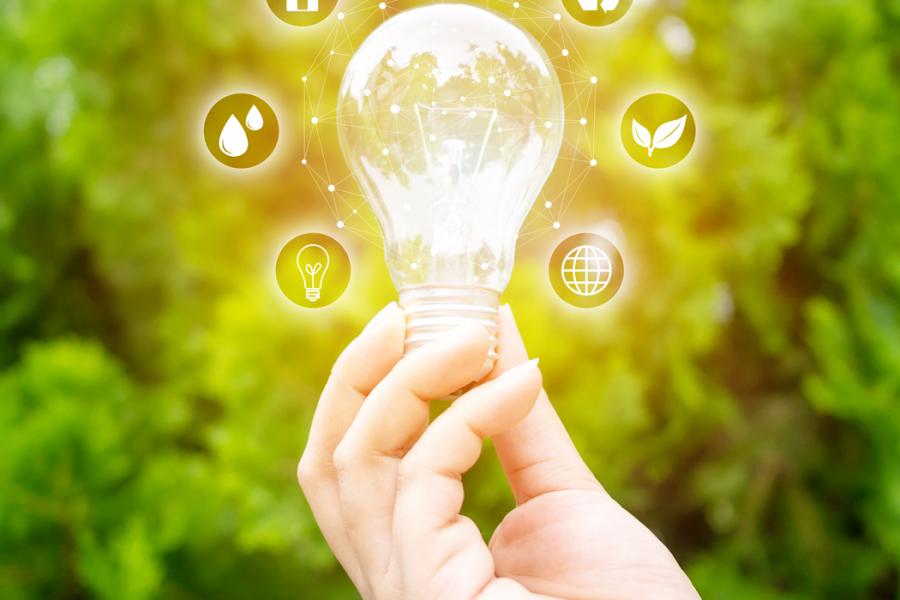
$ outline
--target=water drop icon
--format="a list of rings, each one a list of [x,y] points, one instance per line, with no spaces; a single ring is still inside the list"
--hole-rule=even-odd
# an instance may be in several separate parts
[[[234,158],[242,156],[246,153],[249,147],[249,140],[245,131],[239,120],[232,114],[223,128],[219,138],[219,147],[222,153],[230,157]]]
[[[258,131],[264,127],[264,120],[262,114],[259,110],[256,105],[253,105],[248,113],[245,121],[247,129],[251,131]]]

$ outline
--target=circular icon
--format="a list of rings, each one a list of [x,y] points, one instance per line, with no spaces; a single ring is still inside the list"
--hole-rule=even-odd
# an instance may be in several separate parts
[[[591,26],[603,26],[612,24],[619,20],[625,15],[632,5],[632,0],[563,0],[564,7],[572,17],[583,24]]]
[[[679,99],[667,94],[650,94],[635,101],[626,112],[622,120],[621,135],[625,149],[634,160],[643,165],[652,168],[668,168],[682,161],[690,152],[694,144],[696,136],[696,124],[690,109]]]
[[[624,278],[624,263],[618,249],[607,239],[595,234],[585,233],[570,237],[557,247],[552,256],[549,269],[551,283],[554,289],[563,300],[574,306],[582,308],[592,308],[600,306],[610,301],[620,289]]]
[[[299,236],[291,240],[280,253],[276,265],[276,279],[281,290],[293,303],[308,308],[321,308],[331,304],[340,298],[349,284],[351,269],[349,256],[339,242],[327,235],[314,233]]]
[[[267,0],[270,9],[277,17],[286,23],[296,26],[310,26],[321,22],[333,12],[337,4],[337,0]]]
[[[260,98],[251,94],[239,93],[230,95],[220,100],[212,107],[207,115],[204,126],[204,136],[208,150],[220,162],[232,168],[248,168],[256,166],[268,158],[276,147],[279,135],[279,127],[276,115],[270,105]]]

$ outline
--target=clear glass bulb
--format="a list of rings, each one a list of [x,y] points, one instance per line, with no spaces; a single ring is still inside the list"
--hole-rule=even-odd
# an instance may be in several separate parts
[[[372,33],[352,58],[341,85],[338,107],[339,136],[344,154],[383,228],[386,261],[407,316],[407,352],[451,328],[468,320],[481,323],[495,334],[499,296],[510,280],[519,230],[557,160],[563,136],[564,105],[558,78],[542,48],[529,34],[492,12],[463,4],[438,4],[411,10],[392,18]]]

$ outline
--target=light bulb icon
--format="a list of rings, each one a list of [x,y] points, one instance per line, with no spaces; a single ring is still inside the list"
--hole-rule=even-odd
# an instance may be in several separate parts
[[[338,128],[342,150],[375,213],[383,231],[386,261],[407,318],[406,351],[415,349],[466,321],[481,324],[495,336],[500,296],[511,276],[519,230],[557,160],[563,136],[564,105],[558,77],[540,45],[526,32],[492,12],[464,4],[436,4],[403,12],[377,28],[353,56],[344,76],[338,101]],[[496,342],[484,368],[489,371],[496,356]]]
[[[303,280],[307,301],[316,302],[320,300],[325,276],[330,265],[330,259],[328,251],[322,246],[318,244],[307,244],[296,254],[296,264]]]

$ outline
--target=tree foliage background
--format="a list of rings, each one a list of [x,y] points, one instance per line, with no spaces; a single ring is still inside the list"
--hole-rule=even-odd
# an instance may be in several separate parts
[[[601,163],[564,224],[576,230],[613,219],[623,231],[632,272],[628,292],[611,308],[591,314],[564,310],[548,290],[544,271],[553,236],[523,248],[508,294],[532,354],[542,357],[547,389],[586,459],[612,494],[663,537],[707,599],[900,598],[900,0],[646,0],[617,31],[575,28],[580,49],[603,74],[604,125],[597,132]],[[335,309],[312,315],[287,306],[272,287],[271,262],[284,236],[331,222],[311,182],[296,165],[298,137],[284,127],[281,158],[251,173],[233,174],[213,165],[198,142],[201,119],[221,88],[252,81],[295,112],[298,69],[323,44],[319,30],[287,31],[253,3],[236,0],[0,0],[0,598],[353,598],[354,593],[327,549],[295,484],[294,472],[319,390],[335,357],[374,312],[394,295],[379,249],[344,235],[355,256],[355,282]],[[690,162],[661,176],[637,169],[616,152],[619,109],[639,90],[686,89],[703,132]],[[488,533],[513,502],[498,466],[489,454],[467,478],[467,509]],[[692,53],[672,54],[660,37],[661,22],[682,19],[695,39]],[[324,138],[331,156],[340,156],[332,137]]]

